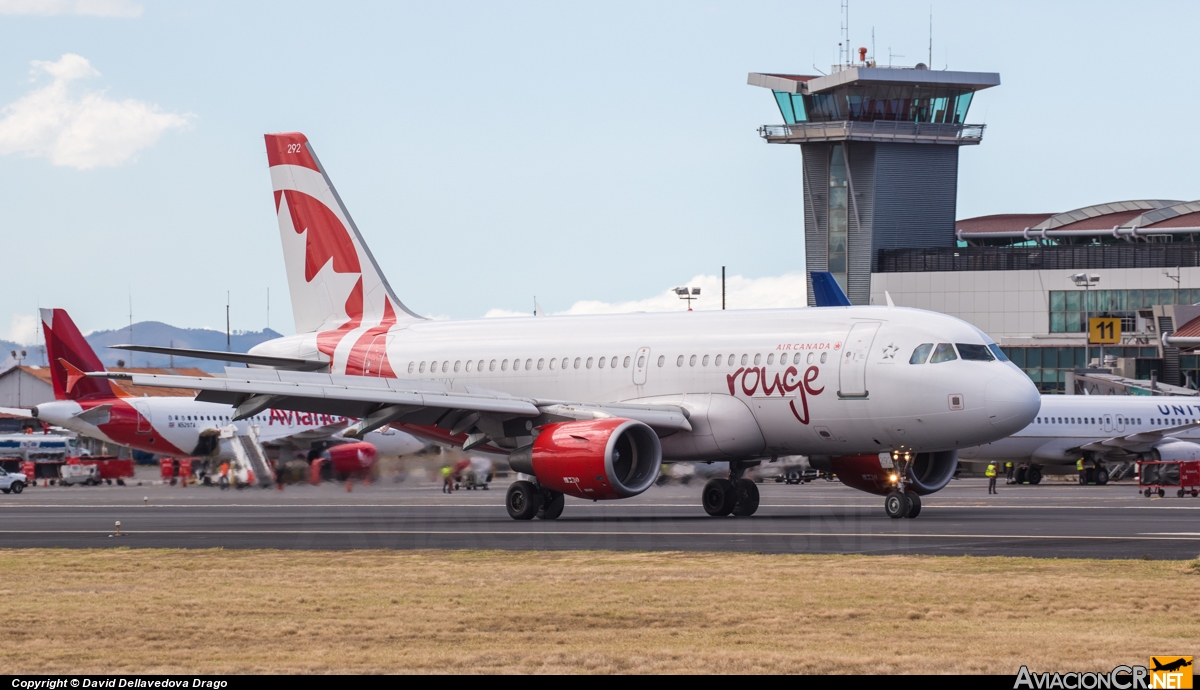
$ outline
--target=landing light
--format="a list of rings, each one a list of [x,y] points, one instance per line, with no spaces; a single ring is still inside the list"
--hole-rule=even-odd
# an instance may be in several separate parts
[[[893,473],[889,477],[890,482],[894,484],[894,483],[898,482],[899,478],[897,474]]]

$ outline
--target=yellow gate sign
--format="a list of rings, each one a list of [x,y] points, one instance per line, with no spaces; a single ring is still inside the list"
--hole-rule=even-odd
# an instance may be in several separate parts
[[[1093,317],[1089,319],[1089,335],[1088,342],[1091,344],[1116,344],[1120,342],[1121,338],[1121,322],[1120,318],[1112,317]]]

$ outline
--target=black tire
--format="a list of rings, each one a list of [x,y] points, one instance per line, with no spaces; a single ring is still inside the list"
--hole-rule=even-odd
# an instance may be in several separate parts
[[[565,503],[565,495],[559,492],[548,490],[543,490],[541,508],[537,511],[536,518],[543,520],[555,520],[560,517],[564,509]]]
[[[1184,497],[1185,493],[1183,489],[1179,489],[1177,492],[1177,497],[1181,498]]]
[[[1147,488],[1142,492],[1145,497],[1150,497],[1151,495],[1151,488]]]
[[[1030,468],[1028,475],[1028,480],[1031,485],[1037,485],[1041,483],[1042,477],[1042,473],[1040,469],[1036,468]]]
[[[1160,487],[1157,491],[1157,495],[1161,498],[1165,496],[1165,490],[1161,488]]]
[[[922,506],[920,496],[916,494],[906,494],[910,502],[910,509],[905,516],[907,518],[916,518],[920,514]]]
[[[14,482],[10,488],[13,493],[18,494],[22,493],[24,489],[24,483],[20,482]]]
[[[727,479],[717,478],[709,480],[705,485],[702,494],[702,502],[705,510],[710,516],[721,517],[729,515],[734,510],[736,497],[733,482]]]
[[[1023,484],[1027,482],[1028,469],[1024,467],[1018,467],[1015,472],[1015,484]]]
[[[886,496],[884,505],[886,514],[893,519],[898,519],[906,516],[911,511],[911,501],[907,495],[898,491],[893,491]]]
[[[506,497],[506,508],[511,518],[517,520],[530,520],[535,517],[541,505],[541,496],[536,486],[531,481],[519,480],[510,485]]]
[[[737,480],[734,484],[735,504],[731,512],[735,516],[744,517],[751,516],[756,512],[760,502],[760,497],[757,485],[751,480],[743,478]]]
[[[1110,474],[1106,468],[1099,468],[1096,472],[1096,484],[1102,486],[1107,484],[1110,478]]]

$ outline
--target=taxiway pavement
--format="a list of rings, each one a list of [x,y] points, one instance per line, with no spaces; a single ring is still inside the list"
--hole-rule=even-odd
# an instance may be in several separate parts
[[[350,493],[338,484],[221,491],[213,487],[126,486],[29,488],[22,495],[0,495],[0,548],[49,547],[64,548],[117,547],[339,549],[560,549],[721,550],[773,552],[1184,559],[1200,556],[1200,498],[1147,499],[1127,484],[1082,487],[1077,485],[1001,486],[999,496],[987,496],[984,480],[964,479],[925,499],[919,518],[891,520],[883,512],[882,499],[822,480],[804,485],[761,484],[761,508],[750,518],[710,518],[699,505],[700,483],[655,487],[636,498],[613,502],[590,502],[568,498],[563,516],[555,521],[515,522],[504,509],[505,483],[495,483],[489,491],[440,492],[440,485],[415,481],[357,486]],[[115,522],[120,520],[122,537],[115,537]]]

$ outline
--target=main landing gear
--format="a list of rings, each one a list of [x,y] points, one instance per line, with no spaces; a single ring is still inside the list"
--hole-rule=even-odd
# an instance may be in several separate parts
[[[705,510],[710,516],[719,517],[730,515],[745,517],[753,515],[759,506],[760,500],[758,487],[753,481],[742,476],[747,466],[739,462],[730,462],[730,478],[717,478],[709,480],[704,487],[702,494],[702,503]]]
[[[530,481],[520,480],[510,485],[506,495],[506,508],[510,517],[516,520],[531,520],[535,517],[544,520],[554,520],[561,516],[565,503],[565,496],[560,492],[539,486]]]
[[[921,512],[921,500],[918,494],[899,491],[893,491],[886,496],[884,505],[885,511],[890,518],[897,519],[905,517],[910,518],[916,518]]]

